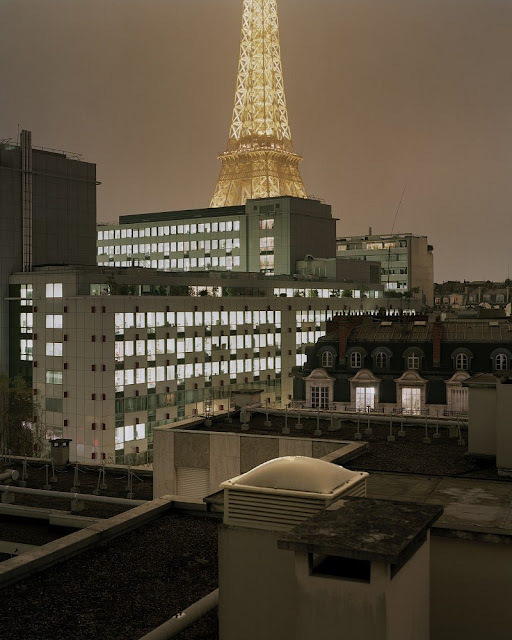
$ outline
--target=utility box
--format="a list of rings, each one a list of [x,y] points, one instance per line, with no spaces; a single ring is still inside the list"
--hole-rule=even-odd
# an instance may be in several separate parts
[[[69,455],[70,447],[69,443],[73,441],[70,439],[59,438],[50,441],[51,447],[51,457],[54,462],[55,468],[65,468],[69,463]]]

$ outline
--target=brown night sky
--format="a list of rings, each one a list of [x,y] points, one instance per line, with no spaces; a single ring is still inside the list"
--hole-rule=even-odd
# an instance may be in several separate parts
[[[300,168],[309,193],[332,204],[340,235],[391,231],[401,192],[408,184],[394,230],[428,235],[435,248],[435,279],[504,279],[512,269],[510,253],[512,186],[512,0],[279,0],[281,43],[287,101],[295,150],[305,157]],[[122,214],[207,207],[220,169],[216,155],[225,149],[235,88],[242,0],[0,0],[0,138],[16,138],[18,125],[32,130],[34,145],[74,151],[98,165],[98,220],[113,221]]]

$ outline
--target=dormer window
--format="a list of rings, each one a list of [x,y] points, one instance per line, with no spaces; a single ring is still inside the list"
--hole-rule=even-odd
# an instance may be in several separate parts
[[[467,348],[457,348],[452,354],[453,364],[455,371],[465,371],[469,370],[471,366],[471,362],[473,355]]]
[[[353,368],[358,369],[362,367],[362,356],[360,352],[356,351],[354,351],[350,356],[350,364],[351,368]]]
[[[456,356],[455,361],[455,369],[458,370],[467,370],[469,366],[469,359],[466,353],[460,353]]]
[[[405,370],[412,370],[417,371],[422,368],[422,361],[424,358],[424,354],[422,350],[416,347],[411,347],[406,349],[403,355],[404,359],[404,364]]]
[[[501,353],[496,356],[495,361],[495,369],[498,370],[506,370],[508,364],[507,360],[508,360],[506,355],[502,353]]]
[[[374,364],[374,369],[385,370],[389,368],[390,361],[392,356],[391,350],[386,347],[380,346],[373,350],[371,354]]]
[[[326,350],[321,353],[321,366],[324,368],[332,368],[334,363],[334,359],[333,354],[330,350]]]
[[[418,354],[414,353],[407,357],[407,368],[410,370],[418,370],[420,367],[420,358]]]

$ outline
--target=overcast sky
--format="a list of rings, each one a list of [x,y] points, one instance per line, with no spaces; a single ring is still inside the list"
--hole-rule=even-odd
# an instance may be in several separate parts
[[[510,247],[512,194],[512,0],[278,0],[281,45],[288,110],[295,150],[305,157],[300,167],[308,193],[332,205],[339,235],[391,232],[401,194],[406,189],[393,231],[426,234],[434,246],[435,279],[505,279],[512,270]],[[123,214],[207,207],[220,169],[216,156],[225,149],[233,105],[243,0],[0,0],[0,138],[16,138],[18,126],[32,130],[34,145],[76,152],[98,165],[98,221],[114,221]]]

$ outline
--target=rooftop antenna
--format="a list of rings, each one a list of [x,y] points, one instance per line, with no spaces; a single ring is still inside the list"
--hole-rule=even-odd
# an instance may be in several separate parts
[[[394,229],[397,218],[404,196],[407,186],[407,182],[403,189],[398,205],[396,209],[394,218],[391,231],[392,236]],[[391,246],[391,242],[389,247],[388,245],[388,251],[387,274],[387,289],[389,292],[390,272],[390,264]]]

